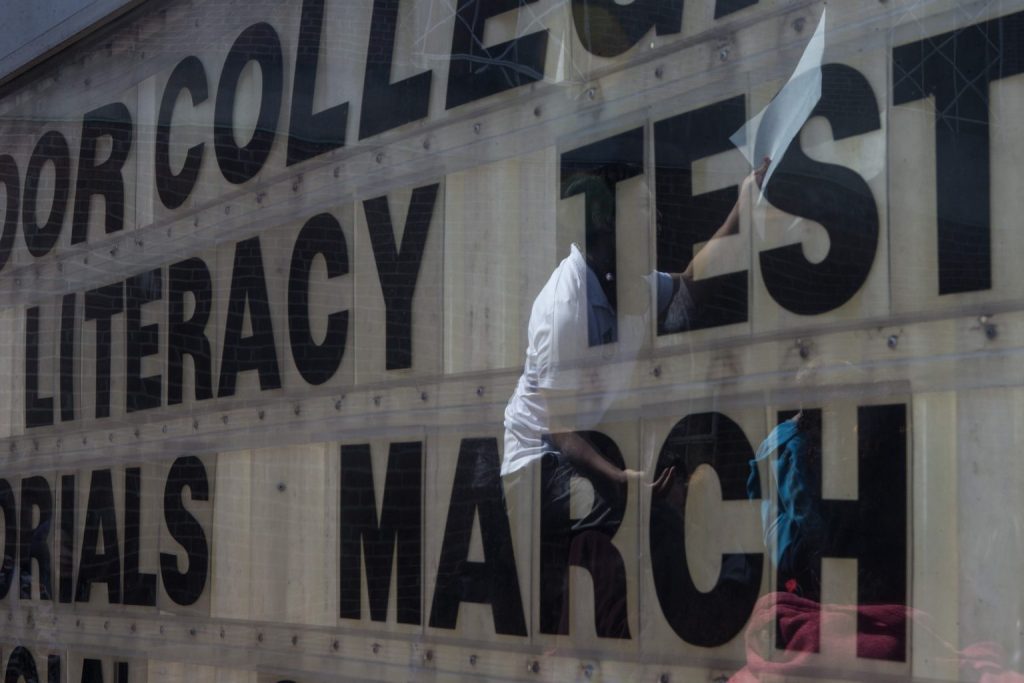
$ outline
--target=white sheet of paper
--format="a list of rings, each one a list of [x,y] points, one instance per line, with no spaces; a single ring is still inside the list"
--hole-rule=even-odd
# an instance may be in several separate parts
[[[757,167],[766,156],[772,161],[762,183],[762,194],[784,154],[810,116],[821,97],[822,82],[821,67],[824,55],[825,39],[826,10],[823,10],[819,23],[794,72],[775,98],[761,111],[731,136],[730,141],[741,151],[752,167]]]

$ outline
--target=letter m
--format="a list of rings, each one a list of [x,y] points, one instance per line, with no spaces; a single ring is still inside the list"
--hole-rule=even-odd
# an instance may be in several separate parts
[[[422,581],[421,570],[422,542],[422,442],[390,444],[383,498],[379,517],[374,485],[370,444],[346,445],[341,448],[340,523],[340,617],[361,620],[361,595],[362,577],[360,561],[363,557],[370,617],[375,621],[386,621],[394,566],[396,578],[397,622],[409,624],[421,624]]]

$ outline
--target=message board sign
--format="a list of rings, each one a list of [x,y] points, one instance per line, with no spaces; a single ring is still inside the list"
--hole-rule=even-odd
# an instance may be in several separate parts
[[[1021,563],[1017,407],[1021,401],[1018,208],[1024,3],[890,2],[867,5],[775,0],[620,4],[595,0],[507,3],[302,0],[252,8],[211,0],[152,4],[19,80],[0,101],[0,317],[3,333],[0,607],[8,620],[0,648],[8,677],[76,681],[503,679],[755,680],[771,674],[834,680],[883,676],[957,680],[965,669],[1012,673],[1019,651],[1016,577]],[[511,473],[506,406],[528,380],[548,279],[567,267],[579,255],[588,299],[605,298],[605,329],[573,360],[571,389],[543,394],[547,457]],[[782,90],[820,23],[825,44],[814,108],[760,190],[732,136]],[[652,310],[659,280],[690,301],[681,320]],[[600,456],[593,472],[569,462],[580,451]]]

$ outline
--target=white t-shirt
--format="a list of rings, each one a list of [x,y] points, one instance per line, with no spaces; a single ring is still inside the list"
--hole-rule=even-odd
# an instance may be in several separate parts
[[[595,275],[576,245],[572,245],[570,253],[557,267],[534,301],[528,326],[528,344],[523,372],[505,410],[505,449],[501,472],[503,476],[516,471],[548,450],[541,438],[549,432],[549,410],[544,392],[576,392],[581,388],[584,377],[599,380],[597,410],[588,424],[576,423],[576,429],[586,429],[595,425],[633,374],[631,364],[648,333],[649,315],[624,316],[616,327],[616,313],[607,300]],[[666,307],[672,298],[673,285],[671,276],[657,272],[653,281],[658,291],[659,309]],[[617,332],[617,344],[600,344],[611,333]],[[614,361],[605,366],[601,360]]]

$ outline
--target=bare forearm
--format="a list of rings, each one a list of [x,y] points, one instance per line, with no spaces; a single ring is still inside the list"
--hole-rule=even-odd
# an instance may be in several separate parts
[[[620,482],[626,481],[627,473],[614,466],[596,451],[590,443],[574,432],[566,432],[551,435],[551,439],[561,452],[573,465],[579,469],[589,470],[613,481]]]

